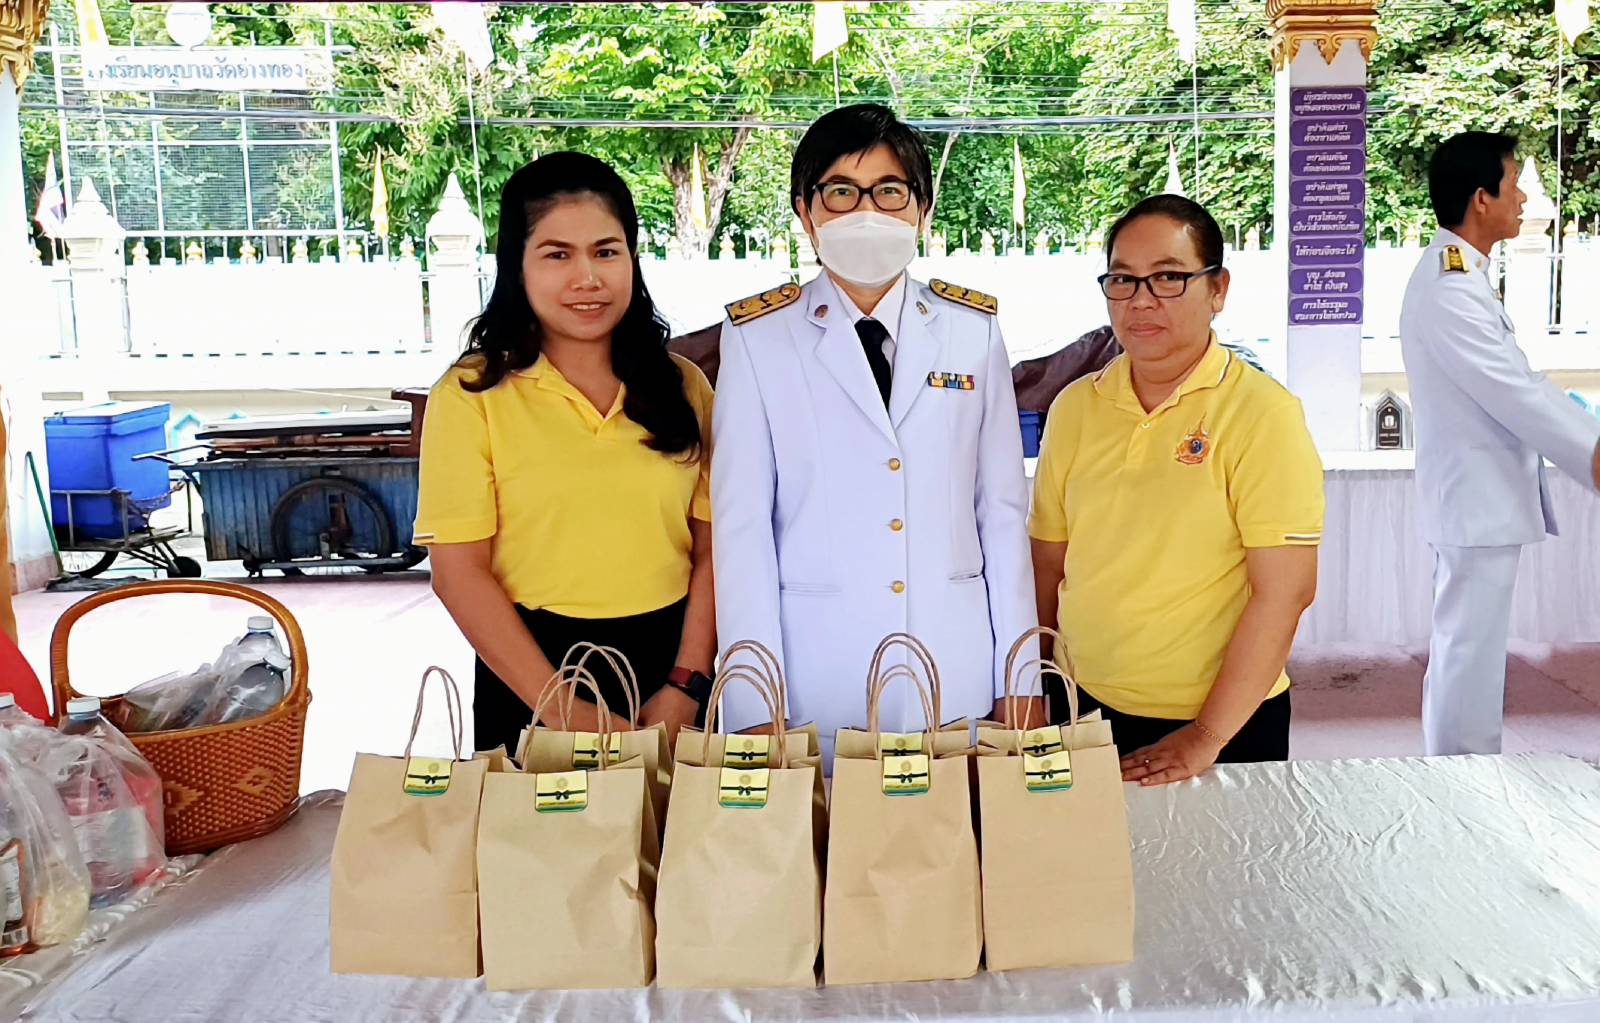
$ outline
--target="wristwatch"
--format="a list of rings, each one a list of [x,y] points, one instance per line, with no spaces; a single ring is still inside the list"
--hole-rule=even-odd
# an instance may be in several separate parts
[[[691,698],[703,708],[709,700],[713,684],[713,680],[702,672],[677,665],[668,674],[666,682]]]

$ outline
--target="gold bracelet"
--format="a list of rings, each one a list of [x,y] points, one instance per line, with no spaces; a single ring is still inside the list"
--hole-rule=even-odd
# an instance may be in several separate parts
[[[1225,747],[1228,741],[1223,738],[1202,723],[1197,719],[1191,723],[1201,734],[1219,747]]]

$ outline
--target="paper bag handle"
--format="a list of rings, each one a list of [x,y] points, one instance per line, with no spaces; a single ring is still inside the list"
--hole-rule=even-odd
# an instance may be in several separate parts
[[[772,736],[778,747],[778,768],[787,768],[787,750],[785,722],[779,710],[780,703],[768,680],[763,675],[747,666],[736,665],[731,667],[725,666],[714,681],[707,704],[707,715],[702,745],[702,766],[710,766],[710,742],[718,721],[718,708],[723,691],[727,683],[733,681],[744,681],[750,683],[768,708],[773,728]]]
[[[875,676],[874,684],[869,696],[868,711],[868,723],[874,759],[881,760],[883,755],[879,722],[879,703],[883,692],[889,682],[898,679],[908,679],[917,689],[923,706],[927,728],[926,752],[931,758],[936,754],[935,739],[938,727],[934,701],[936,697],[931,695],[922,677],[906,665],[895,665]]]
[[[629,716],[626,720],[630,729],[636,729],[642,707],[642,691],[631,663],[619,649],[586,641],[581,641],[570,647],[557,670],[559,675],[571,668],[584,669],[590,656],[597,655],[607,662],[620,682],[628,703]],[[576,687],[568,687],[563,713],[564,720],[569,719],[573,700],[576,696]],[[575,662],[573,656],[581,651]]]
[[[1055,629],[1045,626],[1035,626],[1024,632],[1012,645],[1007,656],[1005,668],[1005,695],[1007,720],[1020,732],[1032,727],[1028,721],[1018,723],[1016,714],[1017,688],[1020,671],[1039,667],[1039,695],[1043,696],[1043,675],[1047,667],[1064,680],[1067,688],[1072,725],[1076,727],[1078,698],[1076,682],[1067,672],[1054,663],[1041,658],[1018,666],[1016,662],[1024,646],[1032,639],[1043,636],[1050,637],[1054,643],[1055,655],[1058,659],[1066,648],[1065,638]]]
[[[403,756],[406,761],[410,759],[414,742],[420,726],[428,680],[437,673],[445,688],[447,712],[451,727],[455,761],[462,760],[463,727],[464,721],[461,709],[461,700],[458,687],[450,673],[439,666],[430,666],[423,674],[419,687],[413,718]]]
[[[1041,658],[1021,664],[1019,670],[1037,669],[1041,693],[1043,676],[1047,674],[1056,674],[1065,684],[1069,706],[1069,730],[1066,742],[1069,749],[1075,748],[1079,714],[1078,689],[1074,680],[1052,661]],[[1027,728],[1015,728],[1017,750],[1020,756],[1023,752],[1024,739]],[[1012,713],[1009,706],[1008,714]]]
[[[755,640],[741,640],[730,645],[722,656],[722,666],[727,667],[738,653],[750,653],[759,662],[759,666],[765,670],[765,681],[777,700],[779,715],[787,723],[788,715],[786,683],[781,666],[777,657],[767,646]]]
[[[568,667],[547,685],[533,711],[533,717],[529,727],[530,732],[537,731],[541,714],[549,702],[581,685],[589,689],[594,698],[597,711],[598,768],[602,770],[608,769],[610,762],[609,749],[613,730],[612,717],[595,678],[585,667]]]
[[[930,731],[936,731],[942,722],[942,682],[937,666],[928,648],[917,638],[907,633],[899,632],[889,634],[878,644],[869,667],[867,681],[869,712],[874,700],[875,683],[882,668],[882,663],[889,650],[898,646],[908,651],[921,663],[931,692],[931,714]],[[876,687],[881,693],[881,686]]]

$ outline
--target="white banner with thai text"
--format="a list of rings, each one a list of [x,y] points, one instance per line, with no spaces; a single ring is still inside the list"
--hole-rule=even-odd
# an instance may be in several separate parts
[[[307,47],[90,47],[82,51],[84,89],[94,91],[324,91],[333,86],[333,65],[330,51]]]

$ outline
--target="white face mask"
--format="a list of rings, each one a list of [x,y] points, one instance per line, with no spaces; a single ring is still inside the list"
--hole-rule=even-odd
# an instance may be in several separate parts
[[[858,211],[816,227],[818,255],[824,265],[843,280],[866,287],[873,287],[890,282],[903,272],[917,254],[917,225],[874,211]]]

